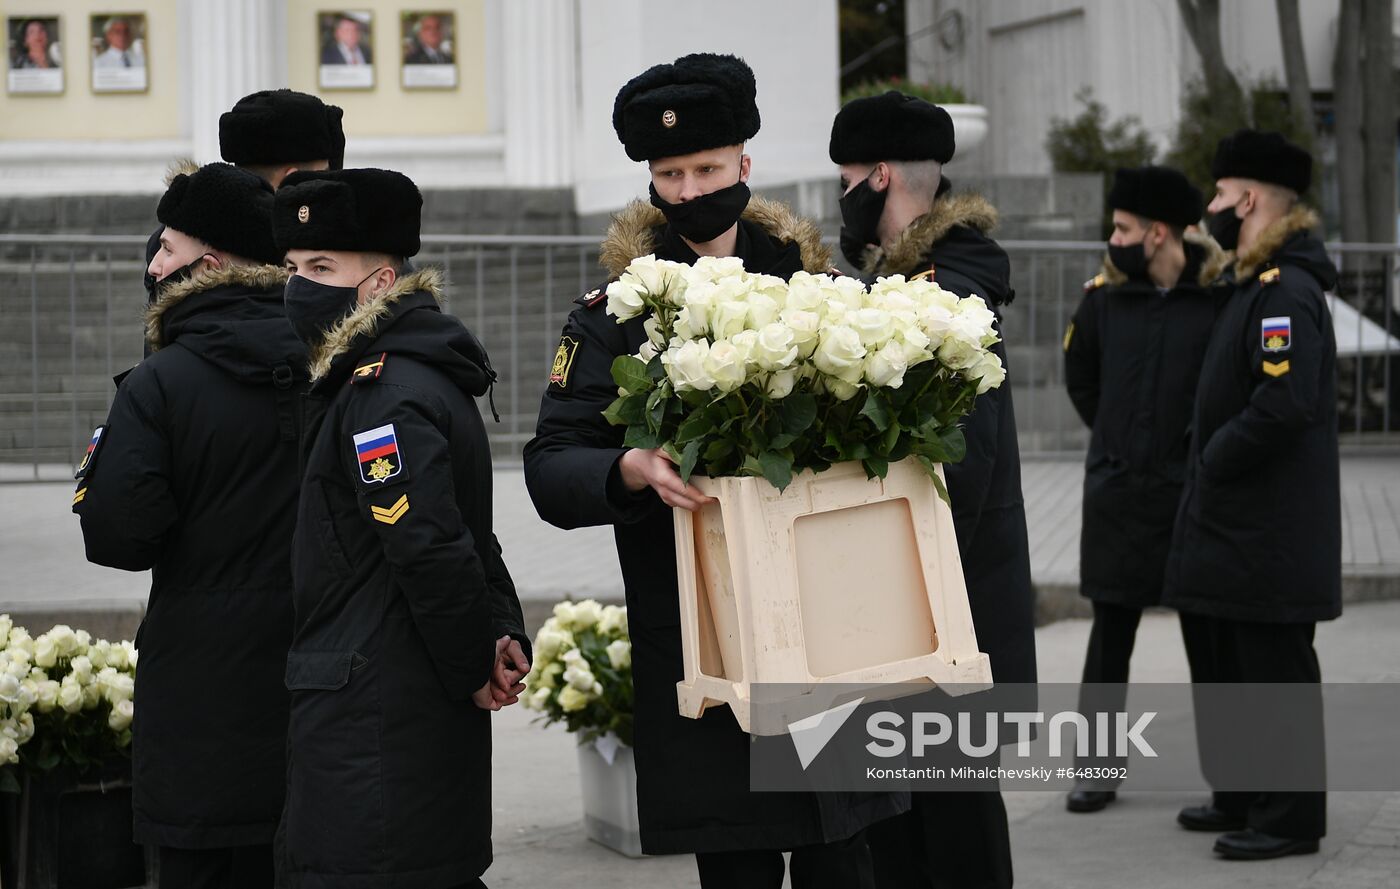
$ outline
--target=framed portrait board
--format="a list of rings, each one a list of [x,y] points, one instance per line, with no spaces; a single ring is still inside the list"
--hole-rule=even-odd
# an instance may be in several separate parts
[[[56,16],[12,16],[5,21],[8,40],[7,73],[7,92],[17,95],[55,95],[64,92],[64,74],[60,35],[60,18]]]
[[[89,26],[91,70],[91,87],[94,93],[145,92],[149,87],[147,40],[147,21],[144,13],[102,13],[90,15]]]
[[[455,89],[458,85],[458,70],[456,56],[456,15],[452,11],[403,11],[400,18],[401,30],[402,77],[401,84],[404,89]]]
[[[375,59],[373,45],[373,13],[363,10],[336,10],[317,13],[318,25],[317,29],[319,62],[318,84],[321,89],[372,89],[375,84]]]

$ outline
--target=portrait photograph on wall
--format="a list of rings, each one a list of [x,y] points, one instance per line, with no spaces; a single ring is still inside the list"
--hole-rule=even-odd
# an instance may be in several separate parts
[[[323,89],[369,89],[374,87],[373,18],[370,11],[342,10],[318,13],[319,63],[318,85]]]
[[[92,90],[99,93],[130,92],[144,92],[148,87],[146,25],[146,15],[137,13],[106,14],[93,14],[90,19]]]
[[[458,86],[456,55],[456,22],[454,13],[437,11],[406,11],[401,14],[402,86],[406,89],[452,89]]]
[[[9,59],[7,85],[8,91],[13,94],[58,94],[64,91],[64,77],[60,39],[60,19],[54,16],[40,17],[11,17],[7,19],[7,27]]]

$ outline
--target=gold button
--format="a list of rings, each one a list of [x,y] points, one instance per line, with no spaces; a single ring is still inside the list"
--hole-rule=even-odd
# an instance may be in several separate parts
[[[303,205],[298,209],[297,217],[300,223],[308,223],[310,216],[310,209],[308,205]]]
[[[673,128],[677,122],[677,116],[675,111],[667,109],[663,114],[661,119],[664,127],[669,128]]]

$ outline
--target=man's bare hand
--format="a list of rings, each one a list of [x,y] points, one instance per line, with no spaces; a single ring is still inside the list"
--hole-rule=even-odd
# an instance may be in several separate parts
[[[619,465],[622,481],[629,491],[641,491],[648,487],[654,489],[665,503],[670,506],[695,511],[715,500],[703,494],[694,486],[682,481],[670,456],[660,449],[632,449],[625,452],[620,460]]]

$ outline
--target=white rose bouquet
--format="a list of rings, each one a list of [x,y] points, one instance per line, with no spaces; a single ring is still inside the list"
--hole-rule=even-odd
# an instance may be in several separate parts
[[[528,687],[521,700],[527,708],[542,713],[545,724],[564,722],[569,732],[580,733],[582,742],[614,734],[623,745],[632,745],[633,689],[626,607],[602,606],[592,598],[579,602],[561,602],[555,606],[553,616],[546,621],[534,641],[535,662],[525,681]]]
[[[0,615],[0,790],[18,792],[15,769],[45,772],[65,764],[84,770],[98,764],[115,753],[128,753],[134,709],[135,673],[138,655],[133,643],[95,640],[85,631],[59,624],[35,639],[6,615]]]
[[[746,272],[738,258],[701,258],[694,266],[641,257],[607,288],[607,309],[621,324],[650,312],[643,324],[648,338],[637,355],[617,357],[611,369],[620,396],[604,413],[612,424],[626,426],[626,446],[666,449],[687,481],[691,475],[764,477],[781,491],[801,469],[820,471],[842,461],[862,461],[868,477],[884,477],[890,463],[915,456],[947,498],[934,464],[959,462],[967,451],[959,423],[977,395],[1003,384],[1006,371],[991,348],[998,340],[993,313],[979,296],[960,298],[928,280],[884,277],[868,288],[856,279],[796,273],[790,281]]]

